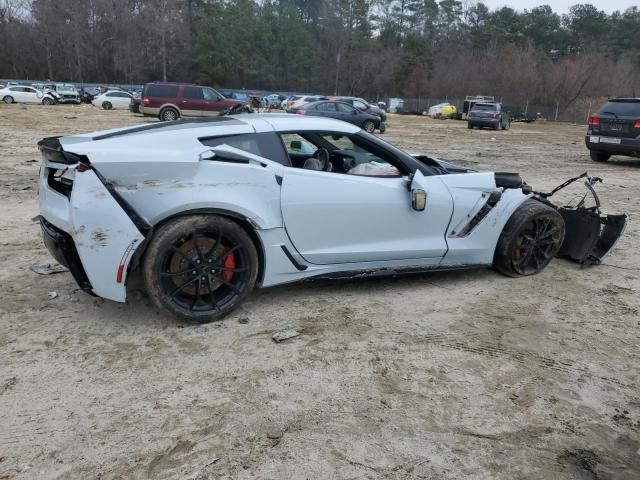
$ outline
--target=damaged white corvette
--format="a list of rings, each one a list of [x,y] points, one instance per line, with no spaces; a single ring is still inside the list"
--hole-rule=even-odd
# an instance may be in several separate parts
[[[595,206],[587,208],[584,198],[576,206],[556,207],[547,199],[553,194],[536,193],[515,174],[470,171],[433,158],[410,155],[352,125],[332,119],[273,114],[245,115],[145,125],[82,135],[47,138],[38,143],[43,159],[40,181],[40,221],[46,246],[57,260],[68,267],[81,288],[91,294],[121,302],[126,301],[126,281],[131,272],[140,269],[147,291],[156,304],[185,319],[205,322],[223,317],[249,295],[255,285],[266,287],[313,277],[350,277],[491,266],[508,276],[532,275],[544,269],[554,256],[562,255],[583,263],[598,263],[617,241],[627,222],[626,215],[601,216],[593,186],[598,179],[584,176],[587,188],[594,194]]]

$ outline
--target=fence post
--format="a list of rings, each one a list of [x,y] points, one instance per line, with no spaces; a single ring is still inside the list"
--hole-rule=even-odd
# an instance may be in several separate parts
[[[557,121],[558,115],[559,106],[559,102],[557,100],[556,105],[555,116],[554,121]]]

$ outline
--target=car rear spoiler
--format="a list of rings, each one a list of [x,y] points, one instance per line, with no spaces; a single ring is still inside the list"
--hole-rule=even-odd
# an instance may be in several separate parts
[[[594,187],[597,183],[603,180],[598,177],[591,177],[585,172],[579,176],[569,179],[548,193],[534,192],[535,195],[546,201],[557,192],[580,179],[585,178],[584,184],[588,191],[575,206],[567,206],[555,207],[562,216],[565,222],[566,231],[565,238],[558,255],[572,260],[584,265],[596,265],[601,263],[604,258],[616,244],[626,228],[628,218],[627,214],[607,215],[601,215],[600,201]],[[594,200],[594,206],[586,207],[585,201],[590,192]]]
[[[59,140],[61,137],[58,136],[54,137],[47,137],[39,141],[37,145],[44,158],[51,162],[71,165],[78,163],[82,163],[89,164],[88,159],[84,156],[77,155],[63,150]]]

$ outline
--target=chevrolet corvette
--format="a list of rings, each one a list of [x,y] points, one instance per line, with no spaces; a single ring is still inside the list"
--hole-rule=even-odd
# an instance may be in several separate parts
[[[40,223],[45,244],[53,256],[69,269],[79,286],[90,294],[125,303],[127,278],[134,271],[139,271],[149,295],[157,305],[189,321],[206,322],[221,318],[240,304],[255,289],[316,277],[353,277],[489,267],[513,278],[541,272],[558,255],[586,264],[598,264],[621,236],[627,221],[626,215],[601,215],[594,186],[600,179],[583,174],[558,187],[582,179],[596,203],[588,207],[584,199],[573,206],[557,206],[549,200],[553,193],[536,192],[515,173],[476,172],[426,155],[411,155],[353,125],[333,119],[283,114],[245,114],[157,123],[79,135],[45,138],[38,143],[43,159],[39,187]]]

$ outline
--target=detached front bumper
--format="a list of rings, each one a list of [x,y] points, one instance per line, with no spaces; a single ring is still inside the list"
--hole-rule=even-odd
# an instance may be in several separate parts
[[[597,183],[603,181],[598,177],[589,177],[586,172],[578,176],[570,179],[557,187],[549,193],[534,192],[537,196],[542,198],[545,202],[550,203],[548,199],[558,192],[579,179],[585,179],[584,184],[588,191],[576,205],[569,205],[556,207],[563,218],[565,223],[565,238],[558,255],[585,265],[599,265],[605,257],[614,247],[626,228],[629,217],[625,214],[617,214],[601,215],[600,200],[594,188]],[[593,206],[586,206],[586,199],[589,192],[593,198]]]

